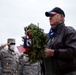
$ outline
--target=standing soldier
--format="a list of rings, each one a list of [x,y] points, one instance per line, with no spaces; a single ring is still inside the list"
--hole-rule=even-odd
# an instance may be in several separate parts
[[[23,52],[23,53],[19,58],[19,71],[20,75],[41,75],[41,70],[40,72],[41,67],[40,69],[40,63],[39,62],[33,63],[29,62],[28,59],[29,61],[28,54],[25,53],[27,52]]]
[[[30,64],[28,60],[28,54],[25,53],[27,52],[23,52],[23,53],[19,58],[19,71],[20,75],[30,75],[30,70],[29,72],[30,68]]]
[[[14,50],[15,46],[15,39],[11,38],[10,37],[7,41],[8,48],[9,49],[0,51],[0,75],[18,75],[18,62],[16,54]]]

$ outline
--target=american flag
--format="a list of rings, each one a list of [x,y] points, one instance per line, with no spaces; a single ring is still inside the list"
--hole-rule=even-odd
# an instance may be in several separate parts
[[[26,52],[25,51],[25,47],[24,49],[22,45],[19,46],[17,46],[17,48],[19,52],[20,53]]]
[[[19,45],[21,46],[17,46],[17,48],[19,52],[19,53],[23,53],[24,52],[28,53],[28,48],[24,48],[23,45]]]

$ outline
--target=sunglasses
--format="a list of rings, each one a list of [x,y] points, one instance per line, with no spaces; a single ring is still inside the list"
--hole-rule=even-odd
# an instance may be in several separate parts
[[[10,43],[10,45],[15,45],[15,43]]]

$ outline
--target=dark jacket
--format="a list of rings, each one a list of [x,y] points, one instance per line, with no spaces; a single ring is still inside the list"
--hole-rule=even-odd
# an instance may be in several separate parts
[[[59,24],[57,29],[54,35],[54,36],[53,40],[48,42],[47,47],[50,48],[54,49],[55,50],[54,55],[55,56],[51,57],[52,68],[54,73],[57,75],[62,75],[69,72],[76,70],[75,69],[76,61],[75,63],[76,53],[76,31],[71,27],[67,26],[66,27],[64,23],[60,24]]]

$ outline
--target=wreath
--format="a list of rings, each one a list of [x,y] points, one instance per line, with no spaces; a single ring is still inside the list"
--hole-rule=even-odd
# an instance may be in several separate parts
[[[27,45],[28,49],[28,53],[29,61],[31,61],[33,63],[38,61],[45,57],[45,55],[44,51],[46,46],[47,40],[47,35],[45,34],[43,29],[39,28],[39,26],[32,24],[29,25],[25,27],[24,26],[25,36],[24,40],[27,39],[31,39],[31,45],[30,43],[28,47]],[[25,42],[24,45],[26,44]],[[26,48],[26,47],[25,46],[25,48]]]

